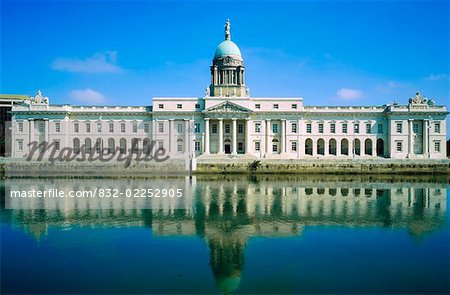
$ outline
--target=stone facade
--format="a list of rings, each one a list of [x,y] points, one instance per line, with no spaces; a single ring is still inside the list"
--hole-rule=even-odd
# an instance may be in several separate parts
[[[106,153],[118,147],[125,153],[144,147],[153,140],[166,149],[172,157],[197,157],[202,155],[243,154],[256,158],[282,158],[286,159],[309,158],[370,158],[381,157],[399,159],[446,159],[446,107],[436,105],[418,92],[404,105],[397,104],[377,106],[305,106],[302,98],[253,98],[245,83],[245,67],[239,48],[231,40],[230,25],[228,20],[225,27],[225,40],[217,47],[211,67],[211,84],[206,89],[204,97],[154,97],[152,106],[130,107],[51,105],[41,93],[21,104],[14,105],[12,112],[12,157],[24,157],[29,151],[28,142],[37,141],[57,142],[58,147],[84,148],[89,153]]]

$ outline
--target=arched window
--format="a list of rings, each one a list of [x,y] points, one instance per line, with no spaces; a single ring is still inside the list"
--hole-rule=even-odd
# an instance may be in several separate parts
[[[73,141],[73,146],[74,152],[75,154],[79,154],[80,152],[80,140],[78,138],[74,138]]]
[[[132,141],[131,152],[133,153],[137,153],[139,149],[139,139],[137,138],[133,138]]]
[[[120,153],[122,154],[126,154],[127,144],[127,143],[125,138],[121,138],[119,143],[120,147]]]
[[[353,147],[355,155],[361,155],[361,144],[359,139],[355,139],[354,141],[354,145],[353,146],[355,147]]]
[[[376,145],[377,152],[377,156],[383,157],[384,155],[384,143],[383,138],[382,140],[381,138],[377,140],[377,147]]]
[[[372,140],[370,139],[366,139],[365,142],[365,154],[368,155],[372,155]]]
[[[337,153],[337,148],[336,150],[337,144],[335,139],[330,139],[329,144],[329,154],[331,155],[335,155],[336,157]]]
[[[86,138],[85,141],[85,153],[90,154],[92,149],[92,145],[91,140],[90,138]]]
[[[102,139],[101,138],[97,138],[95,145],[95,147],[96,153],[100,154],[102,153],[103,143]]]
[[[323,139],[319,139],[317,142],[317,154],[322,155],[326,154],[325,153],[325,143]]]
[[[310,139],[308,138],[305,142],[305,154],[308,155],[312,155],[313,153],[313,144],[312,139]]]
[[[341,140],[341,154],[344,155],[349,155],[349,144],[348,140],[344,138],[344,139]]]
[[[108,153],[112,154],[113,152],[114,154],[115,148],[115,140],[113,138],[109,138],[108,141]]]

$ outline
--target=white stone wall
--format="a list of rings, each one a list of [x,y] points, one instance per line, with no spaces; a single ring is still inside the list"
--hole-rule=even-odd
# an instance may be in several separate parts
[[[114,139],[115,147],[120,147],[120,139],[125,139],[129,150],[133,139],[138,139],[138,147],[142,149],[143,139],[154,140],[162,144],[172,157],[186,157],[193,154],[199,156],[208,150],[210,155],[227,152],[252,155],[256,157],[291,158],[372,158],[381,156],[399,159],[412,158],[427,159],[441,159],[446,157],[446,109],[441,106],[422,106],[417,110],[409,106],[326,107],[304,106],[302,98],[227,98],[207,97],[205,98],[153,98],[153,111],[148,107],[85,107],[46,105],[16,105],[13,109],[12,133],[13,139],[13,157],[21,158],[29,152],[28,143],[33,140],[59,141],[61,150],[65,146],[72,147],[75,138],[79,139],[82,146],[89,137],[93,146],[99,137],[103,142],[103,147],[107,147],[109,138]],[[256,123],[260,123],[260,133],[254,131]],[[397,123],[402,125],[401,132],[397,131]],[[75,130],[75,123],[80,127],[77,133]],[[86,129],[86,124],[90,124],[90,133]],[[292,130],[292,124],[296,124],[296,132]],[[113,133],[108,127],[113,123]],[[354,128],[359,123],[359,132]],[[58,123],[61,130],[55,130]],[[23,131],[18,131],[21,123]],[[125,123],[125,131],[120,127]],[[255,149],[258,142],[260,150]],[[222,112],[220,107],[226,104]],[[197,131],[193,130],[198,123]],[[101,131],[97,130],[100,123]],[[144,131],[147,123],[148,130]],[[419,142],[420,148],[415,147]],[[221,141],[218,134],[222,134]],[[397,146],[400,141],[402,147]],[[347,129],[344,133],[344,124]],[[370,126],[368,131],[366,125]]]

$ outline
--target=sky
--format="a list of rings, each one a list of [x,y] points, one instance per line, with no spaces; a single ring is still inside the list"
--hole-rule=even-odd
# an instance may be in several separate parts
[[[449,43],[449,1],[277,1],[214,1],[166,2],[144,1],[43,1],[1,0],[1,50],[0,93],[34,95],[39,88],[54,104],[109,105],[151,105],[152,97],[167,96],[202,97],[210,81],[209,70],[216,46],[224,39],[224,22],[230,18],[232,39],[240,47],[246,68],[246,82],[252,97],[303,97],[305,105],[379,105],[397,102],[404,105],[418,91],[438,104],[450,106]]]

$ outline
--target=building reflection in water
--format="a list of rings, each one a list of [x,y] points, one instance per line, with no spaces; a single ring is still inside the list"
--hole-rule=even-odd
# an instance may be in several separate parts
[[[49,227],[62,227],[68,229],[74,226],[117,227],[145,226],[150,228],[155,236],[172,236],[197,235],[204,238],[210,248],[210,263],[218,287],[224,292],[231,292],[239,286],[244,265],[244,253],[247,241],[252,237],[284,237],[300,235],[307,226],[329,226],[407,228],[412,236],[419,238],[430,232],[445,226],[447,187],[446,182],[426,181],[410,179],[403,181],[330,177],[315,178],[309,177],[242,177],[194,178],[192,183],[185,179],[171,180],[171,184],[182,186],[191,197],[187,197],[180,202],[172,199],[159,199],[157,209],[135,209],[122,198],[120,204],[98,210],[98,200],[72,199],[71,209],[58,208],[50,210],[40,209],[22,209],[4,211],[11,223],[38,238],[47,232]],[[99,181],[52,180],[50,184],[53,188],[88,189],[91,184],[99,185]],[[8,186],[16,188],[42,183],[37,180],[8,180]],[[127,180],[108,180],[114,182],[115,187],[122,185],[126,187],[147,186],[148,182],[144,180],[131,183]]]

